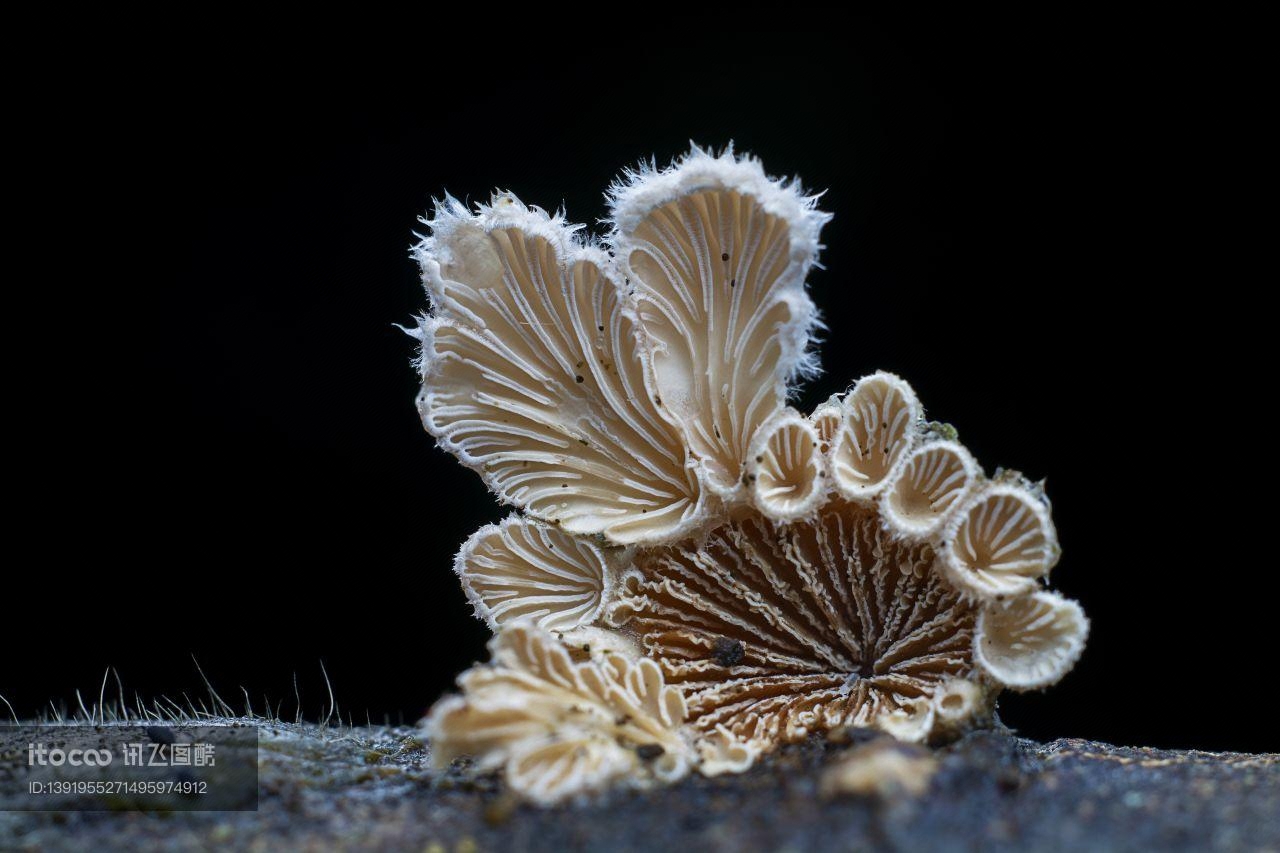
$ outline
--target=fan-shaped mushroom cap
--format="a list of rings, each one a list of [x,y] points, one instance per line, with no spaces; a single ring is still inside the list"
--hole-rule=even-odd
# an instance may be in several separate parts
[[[467,540],[455,559],[455,570],[476,612],[495,632],[505,623],[523,619],[531,620],[541,629],[565,631],[593,622],[611,589],[613,572],[604,551],[589,540],[573,537],[552,526],[512,515],[499,524],[484,526]]]
[[[815,509],[826,490],[826,473],[819,447],[818,434],[808,420],[792,409],[785,409],[763,424],[749,448],[746,479],[750,485],[753,503],[767,517],[780,522],[789,522],[806,516]]]
[[[1005,602],[988,604],[979,617],[975,641],[975,659],[990,675],[1003,684],[1016,690],[1027,690],[1045,687],[1055,683],[1074,666],[1083,650],[1089,624],[1079,604],[1049,591],[1041,591]]]
[[[686,774],[698,757],[680,732],[687,709],[678,689],[664,684],[662,673],[654,661],[614,655],[599,661],[573,662],[565,648],[551,635],[525,622],[507,626],[490,644],[492,662],[469,669],[458,680],[463,695],[446,697],[434,706],[424,722],[438,766],[464,755],[474,756],[481,768],[504,767],[509,785],[519,794],[544,805],[616,784],[638,787],[675,780]]]
[[[757,159],[735,158],[731,152],[715,158],[697,149],[666,171],[632,174],[611,192],[615,230],[609,242],[635,293],[637,317],[645,332],[645,352],[662,406],[673,416],[700,468],[704,484],[722,497],[734,498],[741,493],[740,468],[756,429],[784,404],[788,382],[815,367],[806,353],[817,316],[803,284],[818,251],[818,232],[827,219],[796,186],[768,179]]]
[[[690,724],[707,732],[721,725],[743,740],[772,744],[839,727],[877,725],[884,716],[906,708],[908,718],[945,682],[972,672],[972,636],[977,607],[951,588],[935,567],[931,546],[904,542],[885,532],[875,514],[859,505],[839,503],[826,506],[814,519],[778,528],[757,514],[714,529],[705,541],[638,552],[632,569],[621,578],[615,602],[606,608],[606,622],[639,634],[644,653],[660,661],[669,681],[683,685],[690,705]]]
[[[602,250],[578,245],[565,223],[506,194],[473,215],[454,199],[437,206],[430,234],[416,249],[433,310],[419,322],[423,387],[417,404],[424,424],[442,447],[478,472],[503,500],[574,533],[601,533],[616,543],[664,541],[694,528],[704,520],[701,493],[678,434],[659,411],[644,382],[633,316],[623,311],[623,298],[610,275],[611,260]]]
[[[983,598],[995,598],[1025,594],[1035,588],[1037,579],[1048,574],[1058,556],[1056,533],[1048,509],[1042,499],[1020,484],[995,482],[978,491],[968,503],[960,508],[947,524],[943,536],[942,561],[952,582],[967,593]]]
[[[921,696],[888,713],[883,714],[874,720],[874,727],[900,741],[916,743],[926,740],[934,729],[934,704],[928,696]]]
[[[979,467],[967,450],[956,441],[935,441],[916,448],[908,454],[891,481],[886,486],[880,501],[881,513],[892,530],[909,538],[926,538],[940,530],[952,510],[960,506],[980,476]]]
[[[892,374],[880,372],[859,380],[843,402],[844,414],[843,423],[830,451],[830,463],[834,484],[845,499],[863,502],[873,500],[893,476],[913,444],[921,411],[915,393],[907,383]]]

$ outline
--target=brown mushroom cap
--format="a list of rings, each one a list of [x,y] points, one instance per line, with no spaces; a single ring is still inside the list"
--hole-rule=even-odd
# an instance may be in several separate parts
[[[930,698],[944,683],[973,673],[972,646],[977,607],[949,585],[936,566],[932,547],[897,540],[883,529],[874,511],[842,501],[823,508],[815,520],[776,527],[758,515],[717,527],[703,543],[654,549],[638,554],[606,615],[610,624],[638,633],[644,652],[660,662],[669,681],[685,688],[692,724],[706,732],[722,725],[744,740],[777,743],[842,726],[867,726],[903,708],[913,713],[920,697]]]

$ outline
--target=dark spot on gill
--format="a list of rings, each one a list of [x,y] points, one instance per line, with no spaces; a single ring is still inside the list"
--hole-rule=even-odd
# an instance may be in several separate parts
[[[713,657],[720,666],[731,667],[741,662],[745,654],[745,647],[740,641],[731,639],[727,637],[720,637],[715,642],[713,649]]]

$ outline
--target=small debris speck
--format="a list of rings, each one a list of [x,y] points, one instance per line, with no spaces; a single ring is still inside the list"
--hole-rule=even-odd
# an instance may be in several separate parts
[[[739,641],[725,637],[721,637],[716,640],[713,651],[713,656],[718,664],[725,667],[733,666],[741,662],[745,653],[744,645]]]

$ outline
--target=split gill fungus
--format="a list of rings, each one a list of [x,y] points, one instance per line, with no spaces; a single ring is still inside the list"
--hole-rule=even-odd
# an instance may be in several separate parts
[[[910,384],[884,371],[862,378],[806,416],[787,406],[788,390],[816,373],[816,310],[804,286],[827,218],[797,183],[772,180],[754,158],[694,150],[668,168],[628,171],[609,191],[611,229],[602,240],[505,192],[472,209],[449,197],[438,203],[416,248],[430,305],[411,331],[420,343],[420,419],[441,446],[478,474],[514,515],[473,535],[458,553],[454,568],[477,614],[494,631],[490,659],[459,676],[459,692],[437,702],[423,723],[438,762],[466,754],[504,773],[513,792],[544,805],[605,789],[670,783],[689,773],[740,772],[778,744],[851,727],[875,727],[903,741],[938,742],[990,721],[1001,689],[1043,689],[1069,672],[1083,649],[1089,625],[1080,607],[1045,587],[1060,552],[1045,490],[1012,471],[988,477],[949,426],[928,422]]]

